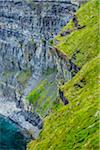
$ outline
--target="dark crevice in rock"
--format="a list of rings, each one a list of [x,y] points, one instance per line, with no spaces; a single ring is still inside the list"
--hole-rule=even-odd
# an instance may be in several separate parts
[[[27,111],[21,111],[17,113],[25,117],[25,120],[32,124],[34,126],[36,126],[40,129],[42,129],[43,125],[42,120],[39,116],[38,114]]]
[[[72,77],[74,77],[76,73],[80,70],[80,67],[78,67],[71,61],[73,60],[70,60],[67,62],[66,63],[68,67],[68,62],[70,64],[69,67],[66,68],[70,71],[71,71],[72,75]]]
[[[61,99],[65,106],[66,105],[70,102],[67,100],[67,98],[65,98],[63,90],[62,92],[60,88],[59,90],[59,95]]]
[[[60,34],[62,36],[64,36],[68,35],[72,32],[69,28],[68,30]]]
[[[82,88],[86,85],[86,81],[83,77],[83,79],[81,79],[79,83],[74,84],[74,87],[78,88]]]
[[[72,19],[72,21],[73,21],[75,26],[77,29],[81,29],[87,27],[85,26],[86,25],[82,26],[78,23],[78,19],[76,15],[74,15]]]

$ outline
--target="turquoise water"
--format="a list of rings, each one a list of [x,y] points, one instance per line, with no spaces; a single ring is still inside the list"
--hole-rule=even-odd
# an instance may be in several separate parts
[[[22,134],[20,128],[14,123],[9,119],[1,115],[0,116],[0,150],[26,150],[26,144],[29,140],[27,137]]]

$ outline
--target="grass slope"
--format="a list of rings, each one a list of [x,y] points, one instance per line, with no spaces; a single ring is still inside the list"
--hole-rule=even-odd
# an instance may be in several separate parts
[[[56,72],[53,72],[53,74],[50,70],[48,71],[49,70],[45,71],[43,79],[38,83],[37,87],[36,87],[30,92],[26,98],[28,102],[32,104],[33,106],[33,111],[34,111],[40,114],[41,117],[43,117],[47,115],[52,111],[52,112],[58,109],[63,106],[63,103],[60,101],[56,101],[58,91],[57,93],[58,88],[57,90],[57,84],[55,78],[55,76]]]
[[[76,30],[72,25],[72,21],[64,28],[62,32],[70,27],[73,30],[71,34],[64,37],[60,37],[60,34],[56,39],[60,43],[56,47],[61,51],[66,54],[68,58],[72,58],[73,54],[79,49],[79,53],[76,56],[75,62],[77,66],[81,66],[81,70],[77,73],[75,77],[64,85],[60,87],[64,93],[65,97],[71,102],[66,106],[64,106],[55,112],[44,118],[44,126],[42,131],[38,139],[29,143],[28,146],[28,150],[99,150],[99,107],[98,109],[99,101],[99,95],[98,78],[100,58],[99,59],[98,49],[97,44],[98,46],[98,18],[97,20],[98,14],[97,12],[98,8],[98,0],[90,0],[87,4],[82,7],[77,13],[78,19],[81,25],[86,25],[84,29]]]
[[[70,21],[69,24],[64,27],[61,32],[55,39],[57,40],[59,44],[57,45],[56,46],[57,49],[65,54],[70,59],[72,58],[75,53],[76,55],[76,60],[74,60],[74,62],[78,67],[82,67],[87,61],[91,60],[91,58],[95,57],[98,53],[99,49],[98,44],[98,39],[99,21],[98,23],[99,17],[98,13],[99,7],[99,1],[97,0],[90,0],[85,6],[80,8],[80,9],[76,14],[79,26],[86,26],[78,31],[74,25],[73,21]],[[63,32],[68,30],[69,29],[71,30],[71,34],[64,36],[59,35],[61,34]]]
[[[99,98],[98,92],[99,94],[97,82],[98,80],[96,77],[98,73],[98,63],[100,63],[99,58],[95,58],[90,62],[86,64],[73,80],[69,82],[69,83],[62,87],[66,94],[66,97],[70,100],[70,104],[69,105],[64,107],[60,110],[55,113],[44,119],[44,126],[43,130],[40,135],[40,136],[37,140],[33,141],[28,145],[28,149],[31,150],[75,150],[73,149],[82,150],[97,150],[99,149],[98,144],[99,140],[98,129],[99,125],[98,120],[98,112],[99,114],[98,107],[99,101],[98,96]],[[87,82],[83,85],[82,89],[74,85],[78,84],[76,83],[81,84],[79,81],[83,79]]]

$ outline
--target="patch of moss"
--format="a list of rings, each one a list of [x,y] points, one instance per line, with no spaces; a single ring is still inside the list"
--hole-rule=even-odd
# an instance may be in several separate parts
[[[34,38],[31,38],[29,42],[30,42],[31,45],[34,45],[35,43]]]
[[[53,40],[54,39],[50,40],[49,44],[52,46],[54,42]]]
[[[17,77],[17,81],[24,86],[27,81],[31,76],[32,74],[30,70],[28,69],[26,70],[24,70],[19,73]]]
[[[3,81],[5,81],[12,76],[16,75],[17,72],[15,71],[10,72],[12,71],[5,71],[3,74]]]
[[[47,83],[46,79],[45,81],[44,81],[38,86],[36,87],[38,88],[33,89],[29,94],[27,97],[28,101],[33,104],[39,99],[42,92],[43,90],[44,92],[45,86]]]
[[[30,92],[26,98],[31,104],[33,104],[34,107],[36,112],[40,114],[43,118],[46,115],[51,111],[56,110],[57,108],[55,109],[54,105],[54,101],[56,101],[57,95],[57,89],[56,80],[55,82],[53,78],[51,82],[51,78],[55,77],[53,76],[52,75],[52,74],[48,76],[44,75],[46,76],[44,77],[48,79],[44,80],[46,79],[42,79],[42,81],[38,84],[36,88],[35,88]]]
[[[58,71],[57,70],[56,68],[47,68],[45,71],[44,69],[42,73],[44,73],[42,74],[47,76],[54,73]]]

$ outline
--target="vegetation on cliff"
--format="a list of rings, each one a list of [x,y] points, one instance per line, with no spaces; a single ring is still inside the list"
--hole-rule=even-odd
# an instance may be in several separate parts
[[[74,60],[74,65],[75,63],[78,67],[82,67],[86,62],[90,60],[97,55],[99,50],[98,43],[98,39],[99,21],[98,23],[99,17],[98,13],[99,7],[99,2],[94,0],[93,0],[89,2],[84,6],[85,7],[80,8],[78,12],[76,14],[74,18],[69,23],[69,24],[64,27],[61,32],[55,39],[55,41],[56,39],[58,44],[56,46],[57,49],[65,54],[68,58],[69,59],[73,59],[73,57],[75,57]],[[69,36],[66,32],[66,35],[64,36],[61,35],[68,30],[70,31],[70,32]]]
[[[29,143],[27,148],[30,150],[93,150],[99,150],[99,136],[98,132],[99,128],[99,112],[98,108],[99,102],[99,91],[98,80],[99,66],[100,60],[98,52],[98,24],[99,26],[98,19],[98,10],[99,4],[98,0],[91,0],[80,8],[78,12],[75,14],[74,19],[69,22],[69,24],[64,27],[58,36],[54,39],[53,43],[59,43],[55,45],[56,49],[61,52],[65,54],[67,58],[72,60],[77,66],[81,68],[79,72],[68,82],[61,86],[60,89],[64,92],[64,96],[68,99],[69,103],[68,105],[60,107],[61,108],[52,113],[48,116],[44,118],[44,126],[38,139]]]
[[[37,85],[28,95],[26,98],[29,103],[33,105],[33,110],[31,111],[34,111],[40,114],[40,116],[44,117],[45,116],[52,111],[53,113],[53,111],[59,109],[62,105],[63,107],[63,103],[59,101],[56,100],[57,96],[57,84],[55,80],[55,77],[56,69],[55,72],[52,73],[50,70],[49,70],[45,71],[45,72],[42,79]]]

